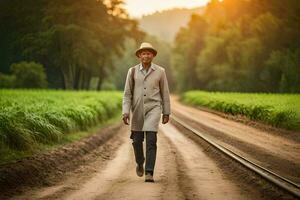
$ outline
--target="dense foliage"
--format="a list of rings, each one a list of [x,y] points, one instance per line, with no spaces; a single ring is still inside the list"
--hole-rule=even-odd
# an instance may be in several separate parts
[[[7,148],[18,150],[30,150],[35,148],[39,143],[48,144],[59,142],[64,134],[87,129],[87,128],[107,120],[112,117],[120,111],[122,94],[119,92],[110,92],[106,91],[98,92],[80,92],[45,90],[0,90],[0,154]]]
[[[112,68],[112,55],[120,55],[124,44],[125,38],[133,38],[136,40],[144,34],[138,30],[136,21],[129,19],[126,12],[122,8],[123,0],[92,0],[88,1],[82,0],[41,0],[37,1],[33,0],[26,0],[22,1],[14,0],[1,0],[0,5],[0,41],[1,45],[0,54],[0,61],[1,71],[5,73],[9,71],[8,67],[13,63],[24,61],[34,61],[45,66],[50,87],[72,89],[88,89],[92,78],[98,77],[97,88],[98,90],[107,75],[107,68]]]
[[[300,1],[296,0],[225,0],[221,1],[213,0],[207,5],[205,15],[193,15],[187,27],[181,29],[177,35],[173,52],[172,63],[175,75],[178,81],[177,89],[181,91],[189,89],[196,89],[218,91],[262,92],[275,92],[296,93],[300,92]]]
[[[208,107],[212,109],[231,114],[236,115],[242,115],[247,117],[252,120],[258,120],[270,124],[274,126],[281,127],[293,130],[300,130],[300,94],[270,94],[246,93],[214,92],[194,91],[190,91],[183,94],[182,97],[183,102],[194,105]]]
[[[11,75],[8,75],[0,73],[0,88],[47,88],[47,83],[48,85],[46,74],[44,70],[44,68],[41,64],[33,62],[24,62],[24,61],[19,63],[15,63],[10,66]]]

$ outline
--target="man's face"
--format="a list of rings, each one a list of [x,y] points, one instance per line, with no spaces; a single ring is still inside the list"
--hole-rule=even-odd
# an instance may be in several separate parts
[[[151,51],[147,50],[144,50],[140,52],[139,57],[140,61],[143,63],[147,64],[151,63],[154,57],[154,55]]]

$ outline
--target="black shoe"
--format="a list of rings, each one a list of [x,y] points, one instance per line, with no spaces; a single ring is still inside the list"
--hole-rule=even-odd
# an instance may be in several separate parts
[[[136,168],[136,172],[137,176],[142,177],[144,173],[144,170],[143,165],[137,165]]]

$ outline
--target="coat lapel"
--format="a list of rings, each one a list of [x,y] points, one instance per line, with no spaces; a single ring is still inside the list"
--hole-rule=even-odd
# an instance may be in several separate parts
[[[145,76],[145,78],[151,74],[152,72],[156,70],[156,68],[155,64],[152,63],[150,68],[148,72]]]

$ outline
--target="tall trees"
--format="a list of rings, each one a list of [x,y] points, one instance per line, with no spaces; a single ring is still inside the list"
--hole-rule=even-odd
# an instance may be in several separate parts
[[[187,28],[181,28],[175,40],[176,41],[174,49],[174,54],[172,55],[173,59],[172,64],[173,62],[174,75],[176,76],[178,85],[180,89],[195,89],[200,84],[201,86],[201,81],[196,75],[196,68],[195,68],[197,56],[204,47],[204,35],[206,34],[207,24],[205,20],[200,16],[196,15],[192,15],[192,16]]]
[[[188,81],[182,81],[177,89],[191,89],[189,88],[212,90],[235,91],[264,92],[300,92],[300,78],[299,67],[300,63],[298,58],[299,54],[300,44],[299,40],[300,34],[300,2],[296,0],[289,0],[285,1],[275,0],[223,0],[222,2],[214,0],[207,7],[205,15],[197,18],[191,18],[189,27],[180,31],[177,36],[174,54],[177,55],[173,60],[178,64],[173,65],[176,71],[186,70],[188,67],[195,68],[196,78],[194,78],[195,74],[179,73],[177,77],[180,80],[189,80],[191,76],[195,81],[193,88]],[[197,46],[199,51],[189,52],[191,48],[197,50]],[[180,51],[181,58],[177,56]]]
[[[122,8],[123,1],[119,0],[108,0],[104,1],[92,0],[42,0],[37,3],[30,0],[20,2],[5,1],[3,5],[11,11],[3,10],[5,14],[0,15],[0,20],[6,23],[1,27],[1,31],[10,26],[9,22],[16,26],[16,30],[10,29],[12,35],[11,38],[8,32],[5,36],[1,35],[1,38],[7,38],[7,49],[11,48],[12,40],[16,45],[16,49],[20,52],[19,57],[26,60],[33,60],[42,63],[46,68],[48,72],[55,72],[61,73],[65,89],[88,89],[90,81],[92,77],[98,77],[98,88],[100,88],[102,81],[107,75],[107,68],[112,66],[112,55],[116,54],[120,54],[123,47],[123,43],[127,37],[138,39],[142,34],[138,29],[135,21],[128,19],[126,12]],[[11,20],[11,16],[18,21]]]

